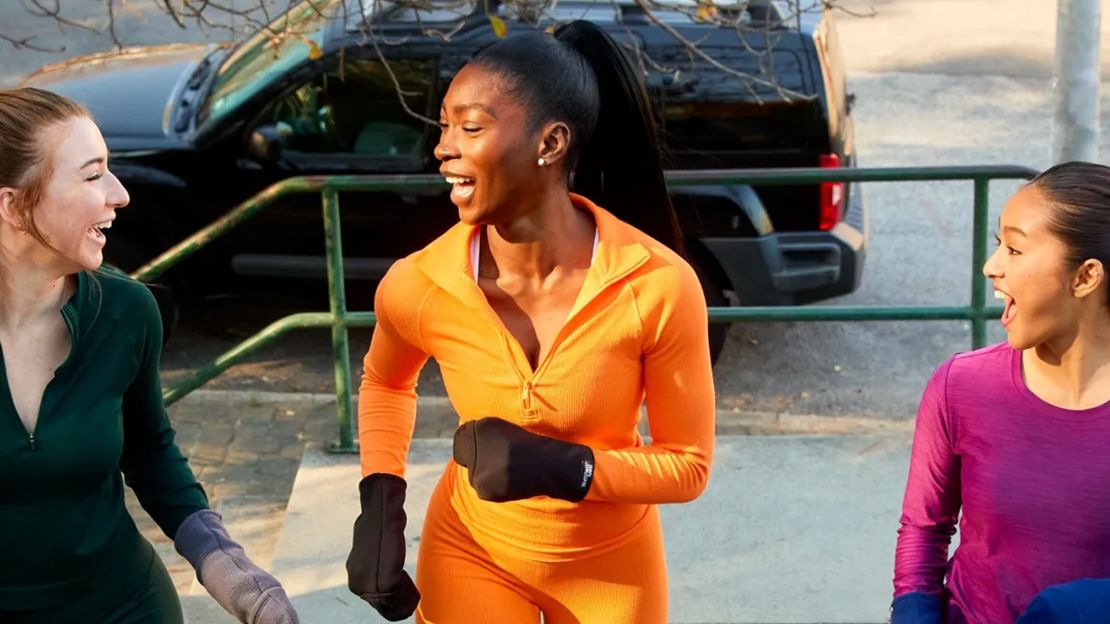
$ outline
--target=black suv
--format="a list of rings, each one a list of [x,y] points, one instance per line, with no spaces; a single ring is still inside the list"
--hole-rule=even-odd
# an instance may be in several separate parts
[[[434,120],[450,79],[475,51],[496,39],[487,10],[508,23],[509,34],[584,17],[607,28],[618,41],[647,53],[646,79],[663,117],[671,170],[855,166],[852,120],[835,26],[828,10],[785,18],[779,2],[754,0],[741,9],[750,33],[699,23],[688,6],[654,10],[653,15],[723,65],[777,84],[780,89],[732,76],[699,57],[629,1],[562,0],[536,25],[518,20],[496,2],[479,3],[469,16],[431,1],[421,8],[346,0],[314,0],[291,9],[270,27],[297,35],[276,38],[263,31],[234,45],[168,45],[86,56],[43,68],[23,82],[60,92],[88,105],[113,152],[113,169],[133,195],[131,207],[120,211],[107,248],[108,261],[130,271],[274,182],[294,175],[436,173],[432,151],[439,129],[407,113],[399,102],[394,75],[409,109]],[[676,187],[672,195],[686,236],[690,259],[701,277],[710,305],[790,305],[851,293],[859,284],[868,233],[861,194],[848,183],[753,188],[747,185]],[[199,296],[292,288],[300,282],[322,293],[326,268],[319,196],[289,197],[177,268],[164,278],[180,293]],[[374,283],[393,261],[428,243],[458,219],[442,188],[423,192],[341,195],[347,278]],[[371,288],[351,289],[353,305],[368,305]],[[726,325],[713,326],[714,356],[724,344]],[[366,20],[358,7],[374,4],[380,9]],[[367,22],[376,34],[377,47],[366,39]],[[432,31],[452,31],[449,42]],[[784,89],[809,97],[787,97]]]

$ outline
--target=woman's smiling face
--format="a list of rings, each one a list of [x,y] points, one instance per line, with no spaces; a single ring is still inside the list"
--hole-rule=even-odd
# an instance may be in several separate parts
[[[996,297],[1006,303],[1002,321],[1010,344],[1016,349],[1026,349],[1075,332],[1082,315],[1081,301],[1071,294],[1075,270],[1067,262],[1067,246],[1049,229],[1053,207],[1039,189],[1027,186],[1014,195],[1005,206],[999,220],[998,247],[983,267],[984,274],[992,281]]]
[[[59,258],[67,264],[66,270],[94,270],[102,264],[106,233],[115,217],[115,211],[129,203],[128,193],[108,168],[108,151],[100,131],[92,120],[86,117],[75,117],[46,128],[40,135],[50,174],[45,181],[41,198],[31,209],[35,226]]]
[[[467,65],[454,78],[444,98],[440,116],[441,136],[434,155],[442,162],[440,172],[452,185],[451,200],[458,208],[461,221],[471,224],[503,222],[517,216],[514,210],[520,198],[532,195],[540,182],[538,158],[542,144],[542,130],[533,126],[525,106],[508,94],[500,77],[479,66]]]

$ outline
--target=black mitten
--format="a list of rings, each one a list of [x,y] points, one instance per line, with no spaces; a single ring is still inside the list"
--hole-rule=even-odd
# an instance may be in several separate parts
[[[420,594],[410,576],[403,568],[406,551],[404,532],[406,517],[403,507],[407,486],[402,478],[390,474],[376,473],[364,478],[359,485],[361,504],[361,512],[354,524],[353,546],[346,563],[349,589],[366,601],[388,621],[399,621],[411,616],[420,600]]]
[[[566,442],[535,434],[499,418],[489,417],[462,424],[455,433],[453,449],[455,462],[469,469],[469,480],[481,499],[494,502],[503,502],[545,496],[576,502],[585,498],[591,486],[594,472],[594,458],[592,450],[587,446]]]

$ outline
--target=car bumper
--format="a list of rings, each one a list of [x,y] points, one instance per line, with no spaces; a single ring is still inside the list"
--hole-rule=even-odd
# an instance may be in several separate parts
[[[860,284],[868,241],[868,218],[861,195],[857,190],[843,220],[828,232],[777,232],[762,236],[746,238],[701,238],[701,242],[714,257],[741,305],[748,306],[781,305],[798,305],[832,298],[854,292]]]

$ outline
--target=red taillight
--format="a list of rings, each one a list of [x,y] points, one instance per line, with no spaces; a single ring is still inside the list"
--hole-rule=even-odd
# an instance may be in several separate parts
[[[820,185],[820,202],[819,225],[820,230],[825,231],[831,230],[842,219],[845,190],[845,184],[841,182],[825,182]],[[840,155],[834,153],[820,155],[818,165],[822,168],[838,168],[842,165]]]

